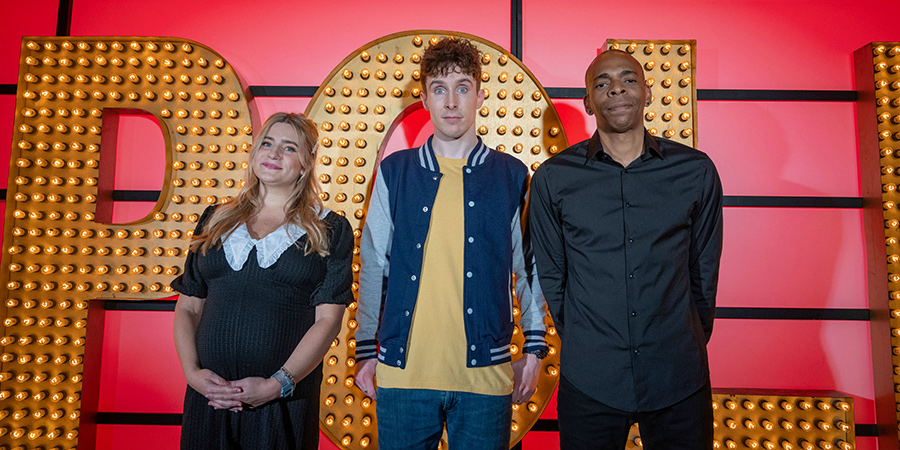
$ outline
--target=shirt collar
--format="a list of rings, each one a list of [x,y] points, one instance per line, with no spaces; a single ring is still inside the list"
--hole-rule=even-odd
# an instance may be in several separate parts
[[[644,148],[643,154],[648,154],[648,153],[661,159],[665,159],[665,151],[660,146],[657,138],[649,134],[649,133],[645,128],[643,144]],[[585,158],[585,163],[595,157],[602,159],[602,157],[605,153],[602,148],[602,145],[599,138],[599,134],[596,130],[590,139],[587,146],[587,152]]]
[[[432,145],[433,135],[418,149],[418,161],[421,167],[433,172],[440,172]],[[472,167],[478,166],[484,163],[490,153],[491,149],[485,145],[480,137],[477,137],[477,141],[474,147],[470,152],[468,157],[467,166]]]
[[[304,229],[296,224],[290,223],[280,227],[261,239],[252,239],[245,222],[235,228],[227,237],[223,243],[226,260],[233,271],[240,271],[246,262],[253,248],[257,248],[257,262],[260,268],[265,269],[273,265],[281,255],[285,251],[306,233]],[[323,219],[331,210],[323,207],[318,218]]]

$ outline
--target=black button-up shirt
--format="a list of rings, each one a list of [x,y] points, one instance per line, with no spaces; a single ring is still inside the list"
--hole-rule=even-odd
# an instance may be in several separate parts
[[[562,340],[561,372],[573,385],[604,404],[624,411],[651,411],[670,406],[697,391],[709,378],[706,344],[712,331],[722,239],[722,188],[714,164],[706,154],[667,139],[656,139],[645,132],[643,154],[626,168],[604,153],[597,134],[545,161],[533,176],[530,197],[530,226],[541,287]]]

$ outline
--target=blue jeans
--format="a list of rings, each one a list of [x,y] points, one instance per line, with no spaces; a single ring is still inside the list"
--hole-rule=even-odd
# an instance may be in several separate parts
[[[455,450],[465,449],[482,450],[508,450],[511,430],[511,395],[501,396],[484,395],[464,392],[417,389],[378,388],[376,405],[378,432],[378,448],[382,450],[437,450],[446,423],[449,447]]]

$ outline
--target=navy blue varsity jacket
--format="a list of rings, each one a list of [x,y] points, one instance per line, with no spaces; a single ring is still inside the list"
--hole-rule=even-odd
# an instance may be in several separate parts
[[[464,168],[463,179],[466,245],[464,251],[465,274],[463,300],[467,355],[466,367],[483,367],[511,361],[510,344],[513,333],[513,287],[520,307],[520,323],[525,339],[524,352],[546,349],[544,317],[545,303],[538,284],[531,251],[523,240],[520,218],[527,191],[527,168],[516,158],[490,149],[479,139]],[[356,333],[356,360],[361,361],[377,357],[380,362],[404,369],[410,327],[418,294],[424,247],[429,230],[432,209],[441,177],[430,139],[423,146],[391,154],[381,162],[374,184],[361,241],[361,268]]]

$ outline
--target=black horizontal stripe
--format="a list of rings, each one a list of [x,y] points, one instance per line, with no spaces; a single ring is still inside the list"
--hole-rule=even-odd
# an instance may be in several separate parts
[[[96,416],[96,424],[123,425],[170,425],[181,426],[182,414],[178,413],[135,413],[113,412],[98,412]]]
[[[855,102],[857,98],[857,92],[844,90],[760,90],[738,89],[697,89],[697,101],[816,101],[839,102]],[[565,99],[582,99],[585,94],[585,88],[565,87],[545,87],[548,96],[552,98]]]
[[[725,207],[782,207],[805,208],[855,208],[859,209],[864,207],[864,199],[860,197],[812,197],[790,196],[725,196],[723,203]]]
[[[96,418],[96,424],[117,425],[171,425],[180,426],[181,422],[182,414],[174,413],[132,413],[110,412],[98,412]],[[530,431],[535,432],[559,432],[558,422],[556,419],[538,419]],[[879,426],[875,424],[855,424],[855,436],[871,437],[878,436],[879,432]]]
[[[250,92],[255,97],[313,97],[318,89],[318,86],[250,86]]]
[[[864,199],[860,197],[806,197],[784,196],[724,196],[724,206],[729,207],[783,207],[806,208],[862,208],[864,204]],[[157,201],[160,191],[145,190],[117,190],[112,193],[114,201]]]
[[[761,90],[739,89],[697,89],[697,100],[702,101],[712,100],[725,101],[816,101],[839,102],[856,102],[858,92],[845,90]],[[257,97],[313,97],[319,86],[250,86],[250,92]],[[563,87],[545,87],[548,96],[552,98],[569,99],[581,99],[585,94],[585,88]]]
[[[815,101],[838,102],[855,102],[857,98],[857,91],[817,90],[753,90],[731,89],[697,89],[697,100],[742,101]]]
[[[161,191],[145,190],[114,190],[111,198],[115,201],[143,201],[154,202],[158,200]]]
[[[541,432],[559,432],[558,420],[554,419],[538,419],[530,431]]]
[[[550,98],[565,99],[580,99],[584,97],[586,93],[585,88],[576,88],[554,87],[545,87],[545,90]]]
[[[176,300],[142,300],[138,301],[120,300],[97,300],[103,302],[104,309],[108,311],[174,311]]]
[[[847,309],[825,308],[771,308],[749,307],[716,307],[715,319],[747,319],[770,320],[839,320],[866,321],[870,320],[870,313],[868,309]]]
[[[818,101],[833,102],[856,102],[858,92],[846,90],[761,90],[739,89],[697,89],[697,101],[799,101],[814,102]],[[250,93],[255,97],[313,97],[320,86],[271,86],[255,85],[249,87]],[[550,98],[565,99],[581,99],[585,94],[585,88],[557,87],[544,87]],[[0,95],[15,95],[18,87],[14,84],[0,84]]]
[[[805,308],[769,308],[747,307],[716,307],[716,319],[786,320],[834,320],[867,321],[871,318],[868,309]],[[106,310],[123,311],[173,311],[175,306],[175,300],[144,300],[140,301],[118,300],[102,300]]]
[[[873,424],[855,424],[855,436],[872,437],[877,437],[880,433],[880,429],[879,425]]]

